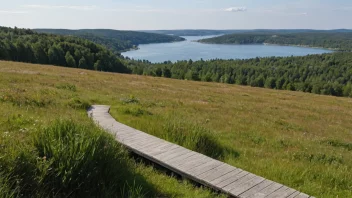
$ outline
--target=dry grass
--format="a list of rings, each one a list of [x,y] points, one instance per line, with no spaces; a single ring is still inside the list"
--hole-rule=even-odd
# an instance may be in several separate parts
[[[41,120],[44,124],[60,116],[68,117],[72,116],[77,120],[86,120],[83,109],[88,104],[105,104],[112,105],[112,113],[115,118],[122,122],[152,134],[162,136],[164,127],[167,123],[180,121],[203,127],[217,134],[222,145],[235,151],[227,154],[223,160],[238,167],[289,186],[318,197],[352,197],[352,152],[351,148],[352,140],[352,100],[348,98],[340,98],[296,92],[274,90],[222,84],[186,81],[139,76],[96,72],[84,70],[6,62],[0,62],[0,106],[5,109],[2,113],[2,121],[18,111],[25,116],[37,120]],[[139,103],[129,103],[123,102],[132,96],[138,99]],[[16,137],[21,137],[26,135],[16,133]],[[71,109],[76,107],[77,111]]]

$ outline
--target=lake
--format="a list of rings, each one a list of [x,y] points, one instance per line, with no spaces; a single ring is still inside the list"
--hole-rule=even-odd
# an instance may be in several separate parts
[[[214,36],[185,36],[186,41],[171,43],[147,44],[139,45],[139,49],[122,53],[123,56],[135,59],[147,60],[153,63],[163,62],[169,60],[173,62],[180,60],[198,60],[202,59],[206,60],[213,59],[245,59],[259,57],[263,57],[278,56],[282,57],[291,56],[304,56],[310,54],[320,54],[332,52],[324,49],[301,47],[270,45],[240,45],[206,44],[195,42],[196,40],[213,37]]]

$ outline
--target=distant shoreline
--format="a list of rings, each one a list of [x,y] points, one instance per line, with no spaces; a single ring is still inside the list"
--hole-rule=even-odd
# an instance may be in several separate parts
[[[267,43],[263,43],[263,45],[267,45],[280,46],[285,46],[300,47],[308,48],[321,49],[333,51],[338,51],[341,49],[335,48],[331,48],[317,47],[306,45],[301,45],[285,44],[277,44]]]
[[[244,44],[228,43],[221,43],[205,42],[201,40],[199,40],[194,42],[197,42],[205,44],[210,44],[227,45],[264,45],[281,46],[285,46],[300,47],[309,48],[318,49],[329,50],[335,52],[341,50],[338,48],[328,48],[312,46],[306,45],[302,45],[286,44],[281,44],[265,43],[252,43]]]

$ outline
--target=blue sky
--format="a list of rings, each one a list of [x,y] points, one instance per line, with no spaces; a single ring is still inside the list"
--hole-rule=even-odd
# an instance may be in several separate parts
[[[253,0],[249,1],[241,0],[161,0],[102,0],[98,1],[88,0],[63,0],[59,1],[47,0],[0,0],[1,5],[0,10],[0,26],[15,26],[27,28],[66,28],[70,29],[91,28],[105,28],[127,30],[170,29],[286,29],[304,28],[315,29],[334,29],[343,28],[352,29],[352,0],[346,0]]]

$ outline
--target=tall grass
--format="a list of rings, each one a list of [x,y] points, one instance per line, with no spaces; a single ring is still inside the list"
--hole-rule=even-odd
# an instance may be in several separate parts
[[[161,134],[162,138],[178,144],[190,149],[208,156],[214,158],[221,159],[225,157],[225,156],[230,150],[221,144],[218,137],[215,133],[197,124],[188,123],[184,121],[178,120],[170,120],[163,125],[163,133]]]
[[[13,148],[9,155],[5,156],[10,163],[1,163],[7,174],[7,178],[0,180],[1,187],[0,196],[14,195],[19,196],[23,195],[33,197],[104,197],[121,194],[126,188],[126,183],[132,183],[134,178],[131,164],[124,149],[109,135],[103,131],[93,126],[80,125],[70,121],[55,121],[53,124],[32,135],[31,146]],[[128,190],[129,194],[133,193],[143,195],[143,189],[139,186],[133,185]]]
[[[16,188],[12,189],[13,184],[10,184],[10,180],[11,181],[8,175],[9,174],[4,173],[0,173],[0,198],[4,198],[15,197],[17,194],[18,196],[18,188]]]

